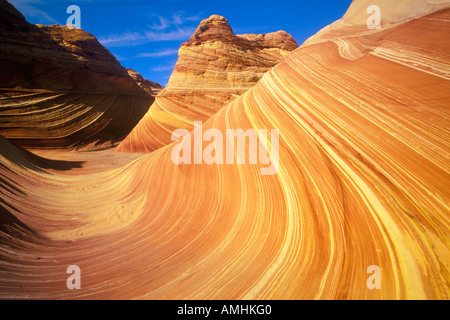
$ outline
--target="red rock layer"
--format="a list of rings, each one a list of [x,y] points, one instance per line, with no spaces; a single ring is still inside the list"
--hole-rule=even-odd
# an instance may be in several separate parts
[[[450,299],[449,274],[450,255],[449,236],[450,170],[448,161],[450,152],[449,111],[450,74],[448,69],[450,48],[446,40],[450,30],[450,8],[379,30],[368,31],[364,26],[343,27],[309,45],[299,48],[264,76],[258,84],[222,109],[207,121],[202,129],[280,129],[279,172],[272,176],[261,176],[259,165],[174,165],[170,155],[178,143],[171,144],[118,169],[71,177],[27,170],[17,160],[9,161],[0,147],[1,206],[8,214],[14,231],[0,233],[0,298],[209,299]],[[81,290],[67,290],[68,265],[78,265],[81,269]],[[380,289],[370,289],[367,285],[373,264],[380,267]],[[111,158],[125,155],[111,152]]]
[[[100,148],[111,147],[124,139],[146,112],[154,99],[138,86],[116,59],[90,34],[82,30],[58,26],[30,25],[21,14],[5,0],[0,4],[0,85],[0,134],[24,146],[74,148]]]
[[[297,43],[290,35],[283,31],[260,35],[251,34],[235,36],[225,17],[214,15],[202,21],[190,40],[182,45],[179,51],[179,58],[167,86],[158,96],[147,114],[133,131],[120,145],[116,150],[126,152],[150,152],[170,143],[172,132],[179,128],[192,130],[194,121],[205,121],[228,103],[241,95],[251,87],[270,69],[297,47]]]

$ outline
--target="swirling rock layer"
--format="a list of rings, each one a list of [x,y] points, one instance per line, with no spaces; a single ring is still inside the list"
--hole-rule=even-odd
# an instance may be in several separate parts
[[[235,35],[225,18],[214,14],[209,18],[202,21],[190,40],[182,45],[179,51],[179,58],[166,88],[160,92],[150,110],[138,125],[131,133],[119,146],[116,150],[126,152],[150,152],[170,143],[172,132],[176,129],[180,128],[192,130],[194,121],[204,121],[213,115],[225,105],[241,95],[256,84],[263,74],[273,67],[289,53],[297,48],[297,44],[291,36],[283,31],[259,35],[253,34]]]
[[[24,146],[40,147],[81,148],[86,149],[110,147],[117,144],[126,136],[145,114],[154,99],[137,85],[115,58],[90,34],[82,30],[58,26],[31,25],[11,4],[4,0],[0,5],[0,87],[0,134]]]
[[[128,164],[106,170],[89,170],[84,174],[72,175],[73,168],[62,172],[54,169],[34,170],[36,162],[2,139],[0,151],[1,207],[7,220],[0,234],[0,298],[251,299],[449,299],[449,229],[450,178],[449,157],[449,44],[445,40],[450,30],[450,8],[369,32],[364,26],[344,26],[314,43],[300,47],[261,78],[257,85],[219,111],[205,123],[203,129],[280,129],[280,165],[277,175],[261,176],[258,165],[174,165],[170,159],[175,143],[136,159],[122,159]],[[78,265],[81,269],[81,290],[67,290],[68,265]],[[380,289],[369,289],[367,268],[374,265],[380,267]],[[107,151],[102,158],[111,160],[129,155]],[[57,157],[63,162],[67,155]]]

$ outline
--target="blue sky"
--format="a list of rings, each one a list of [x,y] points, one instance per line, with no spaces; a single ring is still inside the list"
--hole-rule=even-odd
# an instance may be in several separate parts
[[[226,17],[235,34],[252,33],[266,33],[280,30],[284,30],[292,35],[299,45],[323,27],[342,17],[351,3],[351,0],[329,0],[313,1],[291,0],[227,0],[223,1],[205,0],[190,1],[176,0],[133,0],[129,1],[87,0],[66,1],[62,0],[8,0],[32,23],[65,25],[70,15],[66,12],[69,5],[78,5],[81,10],[81,28],[95,36],[120,61],[122,65],[136,70],[145,78],[166,85],[177,59],[177,52],[181,44],[189,39],[201,20],[208,18],[211,14],[218,14]]]

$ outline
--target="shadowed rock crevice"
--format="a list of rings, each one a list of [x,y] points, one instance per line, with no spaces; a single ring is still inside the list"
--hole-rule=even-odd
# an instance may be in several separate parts
[[[68,171],[77,168],[81,168],[84,162],[82,161],[64,161],[48,159],[36,155],[31,152],[13,144],[13,143],[4,138],[5,137],[0,136],[0,161],[4,162],[4,160],[8,161],[15,164],[32,171],[43,172],[48,169],[51,169],[57,171]]]

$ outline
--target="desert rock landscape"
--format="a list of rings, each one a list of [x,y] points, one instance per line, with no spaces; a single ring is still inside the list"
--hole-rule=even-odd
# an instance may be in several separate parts
[[[0,113],[0,135],[22,146],[44,148],[42,147],[87,150],[109,148],[116,145],[125,138],[148,110],[154,99],[132,79],[112,54],[99,43],[94,36],[82,30],[59,26],[32,25],[25,20],[24,16],[6,1],[0,4],[0,55],[2,70],[0,77],[1,106]]]
[[[235,35],[225,18],[216,14],[203,21],[187,43],[181,44],[178,60],[167,86],[154,96],[140,86],[95,37],[81,30],[69,31],[64,27],[32,25],[6,0],[0,4],[0,163],[0,299],[420,299],[450,299],[450,210],[450,134],[449,130],[450,72],[450,2],[436,0],[355,0],[344,16],[299,45],[287,32]],[[174,164],[171,155],[183,140],[171,142],[171,133],[178,128],[194,130],[194,121],[203,121],[203,129],[279,130],[279,167],[276,175],[260,175],[261,164]],[[377,4],[385,14],[380,29],[368,29],[366,7]],[[81,268],[81,290],[69,290],[66,284],[70,264]],[[368,289],[368,266],[379,266],[381,289]],[[266,149],[275,141],[268,138]]]
[[[253,34],[235,35],[226,18],[218,15],[214,15],[202,21],[188,42],[183,43],[179,51],[179,57],[167,86],[156,98],[149,111],[116,150],[124,152],[150,152],[170,143],[172,131],[183,128],[192,131],[194,121],[206,121],[228,103],[241,95],[256,84],[264,74],[298,46],[293,37],[283,31],[279,31],[267,34]]]

